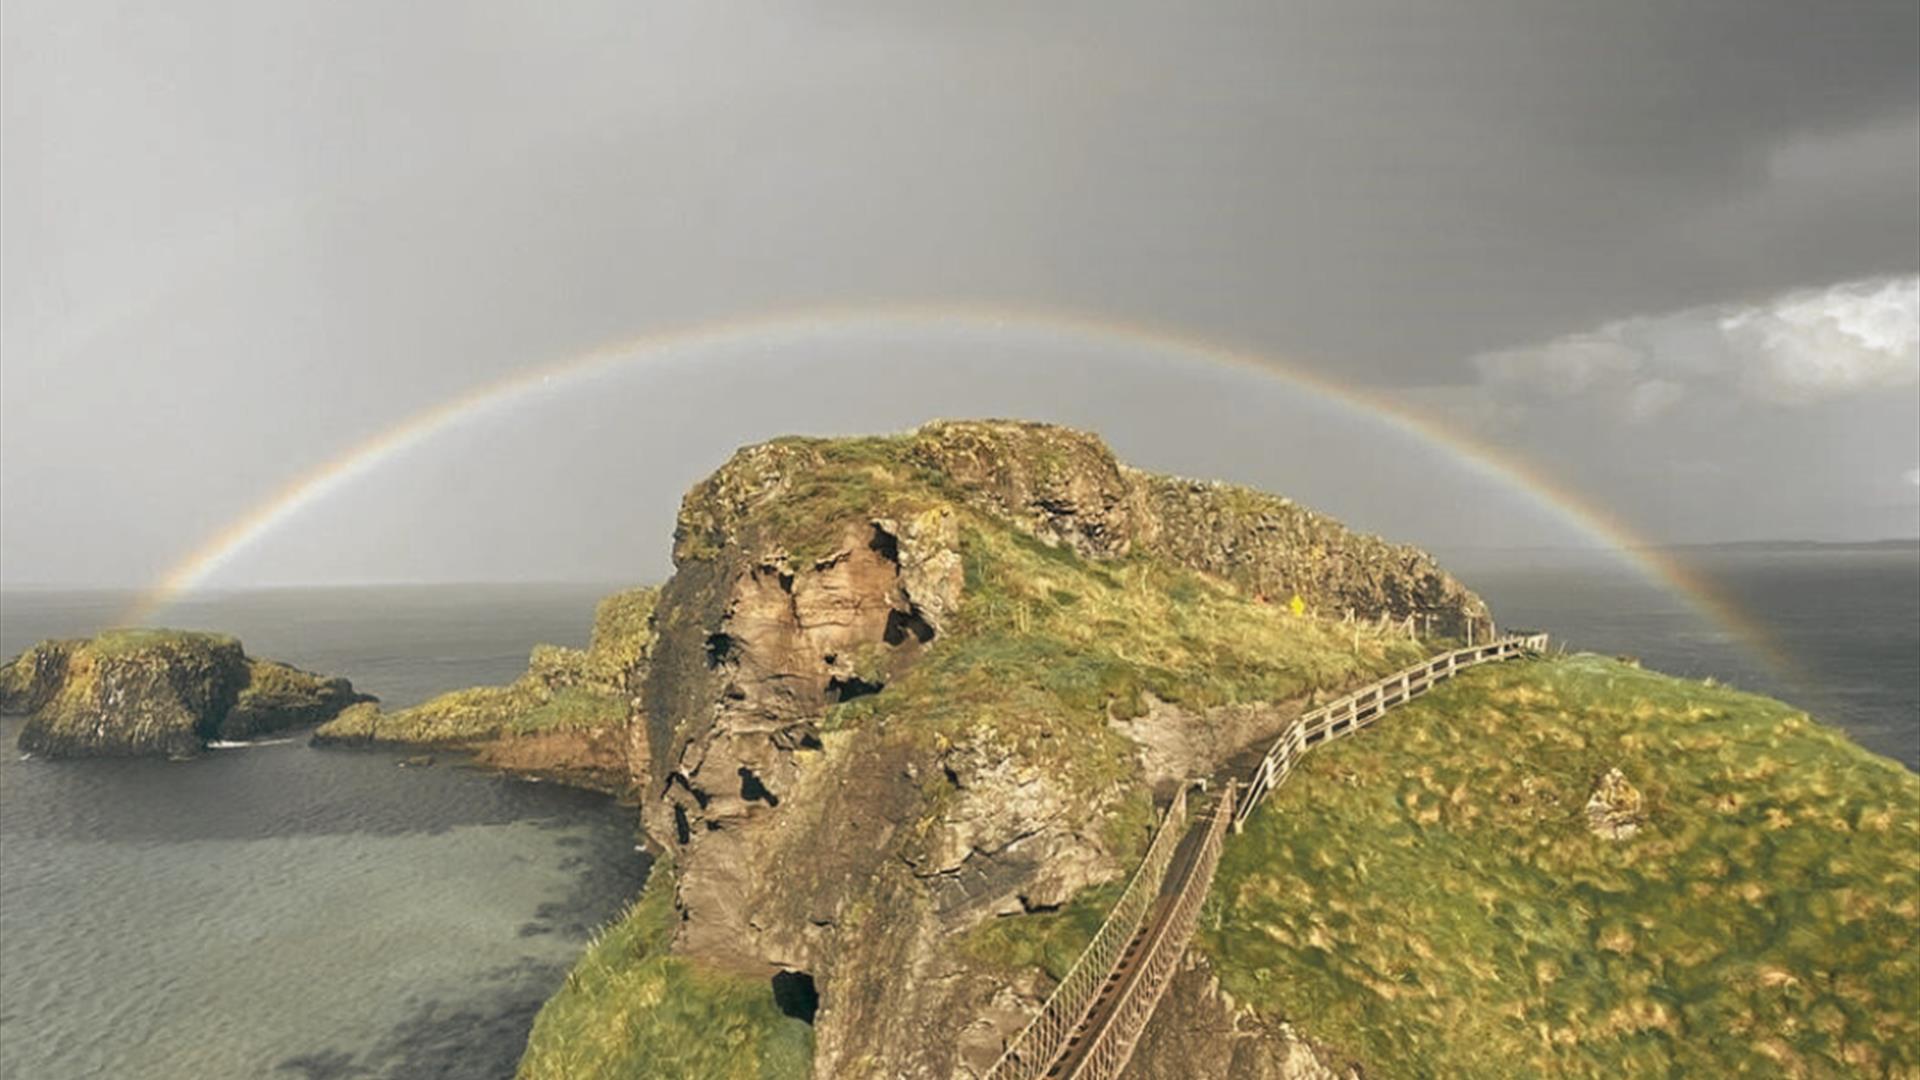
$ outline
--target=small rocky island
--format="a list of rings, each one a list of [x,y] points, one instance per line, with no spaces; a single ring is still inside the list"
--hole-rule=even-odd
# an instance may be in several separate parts
[[[239,640],[222,634],[161,629],[119,629],[88,639],[46,640],[0,666],[0,714],[28,716],[18,740],[19,749],[46,757],[143,756],[192,757],[217,740],[242,740],[288,728],[324,722],[353,704],[375,700],[354,690],[349,680],[312,674],[283,663],[247,656]]]

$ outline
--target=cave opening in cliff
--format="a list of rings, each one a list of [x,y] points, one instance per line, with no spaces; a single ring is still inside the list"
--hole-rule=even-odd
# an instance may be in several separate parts
[[[778,807],[780,798],[768,789],[756,774],[746,766],[742,766],[737,770],[740,777],[740,797],[746,800],[763,802],[770,807]]]
[[[819,995],[812,976],[806,972],[782,970],[774,974],[771,981],[773,994],[776,1005],[784,1015],[800,1020],[810,1025],[814,1023],[819,1004]]]
[[[734,639],[728,634],[721,631],[708,635],[706,642],[707,665],[710,669],[719,667],[731,658],[734,648]]]
[[[930,641],[936,632],[916,607],[904,612],[896,609],[889,612],[884,632],[884,639],[889,646],[897,646],[905,642],[909,636],[922,645]]]
[[[878,693],[884,688],[884,684],[880,682],[864,680],[856,676],[843,676],[835,675],[828,680],[827,691],[834,702],[844,702],[860,697]]]
[[[900,562],[897,537],[879,527],[874,525],[872,538],[869,544],[870,549],[897,567]]]

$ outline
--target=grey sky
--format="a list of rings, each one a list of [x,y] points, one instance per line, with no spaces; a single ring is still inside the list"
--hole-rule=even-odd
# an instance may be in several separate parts
[[[142,583],[294,476],[419,409],[515,370],[654,328],[809,304],[961,300],[1108,312],[1263,349],[1418,406],[1528,458],[1656,538],[1859,537],[1920,532],[1920,417],[1914,345],[1868,349],[1861,376],[1804,399],[1743,371],[1785,355],[1736,342],[1695,363],[1692,332],[1850,282],[1899,287],[1920,272],[1920,4],[1783,0],[1166,5],[103,3],[4,0],[0,29],[0,580]],[[885,428],[978,408],[1094,423],[1140,463],[1283,486],[1370,526],[1438,544],[1562,539],[1514,499],[1497,515],[1462,515],[1452,497],[1398,504],[1419,482],[1364,454],[1303,453],[1290,424],[1311,404],[1272,398],[1271,413],[1222,424],[1204,404],[1270,399],[1209,372],[1091,370],[1075,345],[959,334],[933,340],[826,342],[609,379],[580,399],[544,398],[399,461],[250,551],[233,580],[657,576],[676,492],[736,444],[785,431]],[[1613,342],[1604,376],[1548,393],[1527,366],[1554,370],[1596,337]]]

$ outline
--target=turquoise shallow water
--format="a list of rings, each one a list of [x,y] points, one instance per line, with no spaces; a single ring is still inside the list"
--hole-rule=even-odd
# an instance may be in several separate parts
[[[0,760],[0,1076],[28,1080],[103,1077],[465,1078],[510,1076],[533,1016],[597,926],[613,916],[644,880],[645,860],[635,851],[633,813],[604,797],[457,768],[449,758],[423,769],[399,769],[399,753],[311,749],[302,738],[213,753],[195,762]],[[451,686],[512,678],[534,640],[582,641],[598,589],[496,590],[481,604],[466,589],[257,594],[209,601],[170,620],[235,630],[255,652],[346,675],[398,705]],[[92,594],[9,593],[0,604],[0,647],[10,654],[40,636],[86,632],[124,600]],[[9,718],[0,729],[10,751],[21,721]]]

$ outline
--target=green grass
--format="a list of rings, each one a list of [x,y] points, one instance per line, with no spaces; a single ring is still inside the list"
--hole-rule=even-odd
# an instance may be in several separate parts
[[[1118,879],[1082,891],[1058,910],[992,919],[974,928],[962,939],[962,948],[975,963],[1009,972],[1038,968],[1056,981],[1064,977],[1093,938],[1125,887],[1125,879]]]
[[[666,951],[674,923],[671,867],[657,862],[640,899],[593,943],[537,1017],[517,1073],[518,1080],[628,1080],[632,1078],[712,1078],[716,1080],[776,1080],[807,1077],[812,1057],[812,1028],[778,1012],[768,980],[743,978],[706,970]]]
[[[1597,657],[1498,665],[1469,672],[1361,734],[1318,751],[1228,844],[1199,938],[1231,995],[1367,1061],[1370,1076],[1920,1075],[1920,779],[1776,701],[1658,675]],[[1615,766],[1644,794],[1649,818],[1635,838],[1609,842],[1590,833],[1582,810],[1594,780]]]
[[[587,682],[616,691],[622,690],[629,671],[637,659],[648,654],[652,632],[651,617],[660,591],[655,587],[640,587],[614,593],[602,599],[597,606],[590,643],[581,661],[581,675]]]
[[[159,649],[174,650],[207,651],[222,648],[240,648],[239,640],[227,634],[154,628],[123,628],[104,631],[85,643],[88,650],[97,658],[110,658]]]

